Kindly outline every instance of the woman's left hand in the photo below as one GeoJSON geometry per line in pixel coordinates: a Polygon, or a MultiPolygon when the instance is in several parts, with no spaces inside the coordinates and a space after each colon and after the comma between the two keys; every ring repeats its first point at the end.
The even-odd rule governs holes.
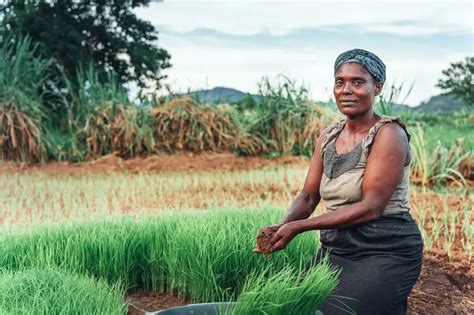
{"type": "Polygon", "coordinates": [[[278,229],[271,239],[270,242],[272,245],[272,252],[278,251],[284,249],[297,234],[299,234],[299,229],[297,221],[293,221],[285,224],[278,229]]]}

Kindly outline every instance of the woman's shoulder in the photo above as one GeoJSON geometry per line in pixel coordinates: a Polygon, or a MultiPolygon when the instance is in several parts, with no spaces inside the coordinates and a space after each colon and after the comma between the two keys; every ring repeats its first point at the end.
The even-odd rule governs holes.
{"type": "Polygon", "coordinates": [[[407,135],[406,136],[409,142],[411,137],[405,124],[400,118],[395,116],[381,115],[381,119],[375,123],[375,125],[371,129],[368,134],[365,140],[365,146],[366,148],[370,147],[373,143],[377,134],[379,134],[383,129],[384,137],[395,137],[407,135]]]}
{"type": "Polygon", "coordinates": [[[323,154],[328,143],[330,143],[337,135],[342,129],[344,127],[346,119],[342,119],[328,127],[322,131],[320,136],[322,140],[321,143],[321,154],[323,154]]]}

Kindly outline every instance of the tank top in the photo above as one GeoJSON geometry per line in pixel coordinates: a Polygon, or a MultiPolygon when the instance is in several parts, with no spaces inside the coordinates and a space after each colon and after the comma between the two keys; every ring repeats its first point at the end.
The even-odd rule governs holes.
{"type": "MultiPolygon", "coordinates": [[[[410,137],[405,125],[399,118],[382,115],[381,119],[370,129],[366,137],[350,152],[337,155],[335,143],[338,136],[342,130],[346,121],[342,120],[330,127],[321,145],[321,152],[323,159],[324,170],[321,181],[320,190],[320,195],[325,204],[327,212],[334,211],[341,207],[361,201],[362,197],[362,184],[365,170],[371,146],[379,129],[386,123],[396,122],[403,128],[406,133],[409,141],[410,137]]],[[[406,212],[410,209],[409,205],[408,194],[410,167],[411,161],[403,170],[403,174],[395,190],[383,212],[382,216],[406,212]]]]}

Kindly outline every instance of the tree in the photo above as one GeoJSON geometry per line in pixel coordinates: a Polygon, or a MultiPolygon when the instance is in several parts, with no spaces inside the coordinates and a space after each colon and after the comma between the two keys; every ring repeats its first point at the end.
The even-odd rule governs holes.
{"type": "Polygon", "coordinates": [[[31,37],[33,41],[39,44],[38,53],[45,59],[54,58],[57,63],[57,78],[61,76],[60,72],[64,72],[69,80],[74,82],[77,77],[77,72],[81,65],[93,64],[96,69],[103,72],[106,80],[106,72],[112,70],[116,72],[121,83],[136,82],[139,87],[143,88],[154,84],[160,87],[160,82],[164,77],[161,71],[171,66],[169,62],[170,56],[166,50],[155,46],[158,33],[150,23],[139,19],[132,11],[133,8],[148,5],[150,0],[21,0],[9,2],[0,6],[0,12],[2,16],[2,38],[13,38],[13,40],[26,36],[31,37]]]}
{"type": "Polygon", "coordinates": [[[450,67],[442,72],[445,77],[438,81],[437,86],[445,90],[449,90],[453,94],[461,98],[470,106],[474,106],[474,57],[466,57],[464,62],[451,63],[450,67]]]}

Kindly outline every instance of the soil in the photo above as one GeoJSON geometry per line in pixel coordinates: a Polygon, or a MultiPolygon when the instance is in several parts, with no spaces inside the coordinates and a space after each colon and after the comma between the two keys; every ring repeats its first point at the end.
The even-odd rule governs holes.
{"type": "Polygon", "coordinates": [[[436,257],[429,254],[425,256],[420,277],[409,297],[409,310],[408,314],[431,314],[436,315],[465,314],[474,314],[474,278],[469,273],[470,266],[460,266],[456,268],[449,263],[446,257],[436,257]]]}
{"type": "Polygon", "coordinates": [[[40,172],[47,175],[81,175],[85,173],[92,173],[103,172],[107,173],[119,171],[128,171],[133,173],[155,171],[159,172],[168,171],[182,171],[197,170],[201,171],[216,170],[237,170],[254,169],[269,166],[294,165],[307,165],[308,159],[304,157],[286,156],[276,159],[269,159],[261,157],[239,157],[230,152],[217,153],[209,152],[205,152],[197,154],[187,152],[183,152],[172,155],[155,155],[144,158],[137,158],[128,160],[124,160],[115,155],[107,155],[93,161],[81,163],[59,162],[51,162],[44,164],[29,165],[22,163],[12,163],[6,162],[0,163],[0,173],[6,172],[11,173],[36,173],[40,172]]]}
{"type": "Polygon", "coordinates": [[[270,242],[271,239],[273,235],[273,233],[263,230],[257,235],[256,242],[258,247],[262,252],[263,256],[269,256],[272,252],[272,246],[270,242]]]}
{"type": "Polygon", "coordinates": [[[170,308],[187,304],[185,300],[165,293],[158,293],[152,292],[139,291],[132,293],[125,295],[125,301],[129,303],[128,312],[129,315],[141,315],[147,312],[156,311],[170,308]]]}

